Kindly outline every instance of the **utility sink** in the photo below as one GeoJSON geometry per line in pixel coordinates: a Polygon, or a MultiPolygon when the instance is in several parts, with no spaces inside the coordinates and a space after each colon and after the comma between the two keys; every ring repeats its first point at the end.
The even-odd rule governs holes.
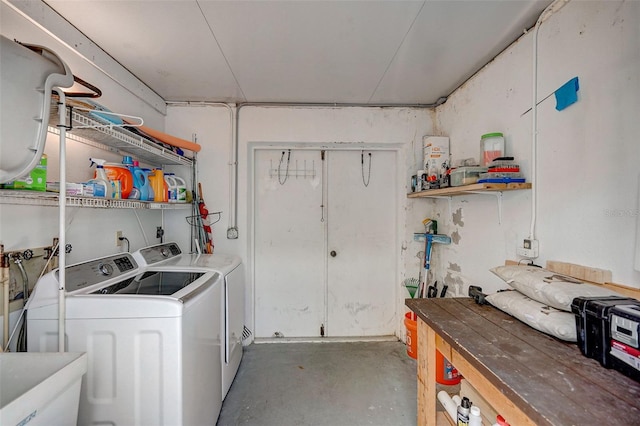
{"type": "Polygon", "coordinates": [[[81,380],[87,369],[87,353],[0,353],[0,425],[6,426],[67,425],[76,425],[79,404],[81,380]]]}

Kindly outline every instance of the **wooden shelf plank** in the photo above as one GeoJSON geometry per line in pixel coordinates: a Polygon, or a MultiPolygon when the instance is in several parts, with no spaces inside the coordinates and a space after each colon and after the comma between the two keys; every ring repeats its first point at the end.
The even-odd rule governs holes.
{"type": "Polygon", "coordinates": [[[453,187],[429,190],[407,194],[407,198],[424,198],[440,196],[455,196],[478,192],[500,192],[507,191],[532,189],[532,183],[480,183],[478,184],[466,185],[457,187],[453,187]]]}

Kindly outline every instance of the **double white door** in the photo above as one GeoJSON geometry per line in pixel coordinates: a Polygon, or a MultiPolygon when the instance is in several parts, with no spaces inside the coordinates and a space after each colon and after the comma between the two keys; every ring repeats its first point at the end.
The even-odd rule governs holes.
{"type": "Polygon", "coordinates": [[[397,208],[396,151],[325,150],[256,150],[254,174],[254,195],[255,337],[377,336],[394,334],[396,321],[397,208]]]}

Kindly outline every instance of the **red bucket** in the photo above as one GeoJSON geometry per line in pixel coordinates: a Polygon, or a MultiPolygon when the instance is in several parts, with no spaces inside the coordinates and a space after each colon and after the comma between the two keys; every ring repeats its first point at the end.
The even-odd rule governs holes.
{"type": "Polygon", "coordinates": [[[407,355],[417,360],[418,346],[418,342],[417,321],[413,318],[415,318],[415,314],[411,312],[406,312],[404,322],[406,329],[406,341],[407,355]]]}

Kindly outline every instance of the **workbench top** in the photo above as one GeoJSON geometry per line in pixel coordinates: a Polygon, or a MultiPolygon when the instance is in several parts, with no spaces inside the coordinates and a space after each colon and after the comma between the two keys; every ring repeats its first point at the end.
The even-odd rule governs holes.
{"type": "Polygon", "coordinates": [[[431,299],[406,299],[406,305],[438,335],[460,354],[492,384],[537,424],[570,425],[640,424],[640,384],[616,371],[604,368],[595,360],[583,356],[575,343],[567,343],[542,333],[490,305],[478,305],[472,298],[435,298],[431,299]]]}

